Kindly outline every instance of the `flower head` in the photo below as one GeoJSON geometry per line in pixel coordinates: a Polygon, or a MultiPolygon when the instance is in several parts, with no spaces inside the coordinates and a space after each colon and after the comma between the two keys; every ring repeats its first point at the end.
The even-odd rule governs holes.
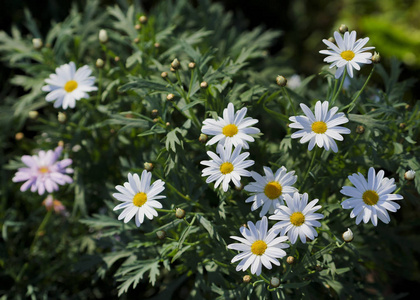
{"type": "Polygon", "coordinates": [[[308,193],[301,195],[297,192],[294,192],[293,197],[288,194],[284,196],[287,206],[280,206],[278,210],[276,210],[274,215],[270,216],[269,219],[280,220],[272,227],[276,229],[281,229],[280,235],[285,235],[286,233],[293,245],[299,236],[302,243],[306,243],[306,237],[312,240],[318,235],[314,227],[320,227],[321,223],[316,220],[324,218],[324,214],[314,213],[322,207],[319,205],[315,206],[319,199],[315,199],[308,203],[308,193]]]}
{"type": "Polygon", "coordinates": [[[229,103],[227,108],[223,112],[223,118],[218,117],[218,120],[211,119],[207,119],[203,121],[204,126],[202,128],[202,133],[209,135],[214,135],[214,137],[208,141],[206,145],[211,145],[217,143],[225,146],[232,144],[236,147],[241,146],[245,149],[250,148],[247,142],[253,142],[254,138],[249,134],[256,134],[260,132],[259,128],[249,127],[259,122],[257,120],[250,117],[244,118],[248,108],[243,108],[235,113],[233,104],[229,103]]]}
{"type": "Polygon", "coordinates": [[[273,174],[273,171],[268,167],[264,167],[265,176],[264,176],[252,171],[251,175],[255,181],[244,187],[245,190],[253,194],[246,201],[246,203],[253,202],[250,210],[254,211],[262,206],[262,209],[260,213],[260,218],[267,214],[268,211],[271,215],[278,207],[283,204],[284,194],[292,194],[298,190],[292,186],[296,181],[298,177],[294,175],[294,171],[288,172],[286,168],[282,167],[273,174]]]}
{"type": "Polygon", "coordinates": [[[251,173],[245,169],[255,164],[253,160],[244,160],[249,156],[249,152],[240,153],[243,148],[240,146],[236,147],[232,153],[232,143],[225,147],[219,144],[217,147],[217,151],[219,155],[211,151],[206,152],[212,160],[205,161],[201,161],[201,164],[207,166],[203,171],[202,176],[209,176],[206,181],[207,184],[215,181],[215,189],[222,183],[223,189],[226,193],[228,189],[229,183],[232,180],[235,186],[240,187],[241,185],[241,176],[250,177],[251,173]]]}
{"type": "Polygon", "coordinates": [[[40,195],[44,194],[45,190],[50,193],[59,189],[58,185],[62,185],[73,182],[72,178],[66,174],[73,173],[73,169],[67,167],[72,163],[72,159],[66,159],[59,161],[57,161],[60,156],[63,148],[59,145],[55,150],[41,151],[36,155],[31,156],[27,155],[22,156],[21,160],[28,167],[19,168],[13,179],[13,182],[19,182],[26,181],[20,188],[21,191],[25,191],[30,188],[32,192],[38,191],[39,196],[40,195]]]}
{"type": "Polygon", "coordinates": [[[47,102],[55,101],[54,106],[56,108],[62,106],[63,109],[71,108],[75,107],[76,100],[80,100],[82,98],[87,98],[88,96],[87,92],[95,91],[98,87],[93,86],[95,78],[96,77],[90,76],[92,70],[86,65],[80,68],[76,72],[76,68],[74,62],[70,62],[69,64],[65,64],[57,68],[55,74],[51,74],[45,81],[48,85],[42,86],[42,91],[49,92],[46,97],[47,102]]]}
{"type": "Polygon", "coordinates": [[[341,203],[343,209],[353,209],[350,214],[351,219],[352,218],[356,217],[356,224],[359,224],[362,219],[366,224],[370,219],[375,227],[376,227],[378,218],[385,223],[390,223],[390,218],[387,211],[396,212],[401,206],[394,202],[393,201],[404,199],[400,194],[390,194],[396,189],[396,185],[394,183],[394,179],[384,178],[384,172],[382,169],[375,175],[375,170],[372,166],[368,172],[368,180],[360,173],[348,176],[348,180],[356,187],[344,186],[340,192],[344,195],[351,197],[341,203]]]}
{"type": "Polygon", "coordinates": [[[234,257],[231,262],[242,261],[236,266],[236,271],[242,270],[244,271],[251,266],[251,273],[260,276],[263,264],[266,269],[272,269],[272,263],[278,266],[281,263],[276,259],[284,257],[286,253],[283,249],[288,248],[289,244],[282,243],[288,239],[286,236],[277,237],[278,230],[271,228],[267,233],[268,225],[267,219],[265,216],[255,224],[249,221],[248,223],[248,228],[242,227],[239,229],[243,237],[231,236],[231,238],[240,242],[241,243],[234,243],[227,246],[227,248],[243,252],[234,257]]]}
{"type": "Polygon", "coordinates": [[[371,53],[365,51],[373,49],[376,47],[364,47],[369,40],[368,37],[356,41],[356,31],[352,31],[351,33],[347,32],[344,33],[344,39],[338,32],[334,32],[334,37],[337,45],[325,39],[322,40],[329,48],[329,50],[321,50],[320,53],[323,54],[328,55],[324,60],[325,62],[332,63],[329,68],[337,67],[337,70],[335,74],[335,78],[340,78],[346,68],[349,75],[353,78],[353,69],[360,70],[359,64],[370,64],[372,55],[371,53]]]}
{"type": "Polygon", "coordinates": [[[55,213],[60,214],[64,216],[68,216],[69,214],[64,206],[61,201],[52,198],[54,197],[51,194],[47,196],[47,197],[42,203],[46,208],[49,212],[52,208],[53,209],[55,213]]]}
{"type": "Polygon", "coordinates": [[[124,223],[129,222],[135,215],[135,222],[137,227],[140,227],[144,220],[144,216],[151,220],[153,217],[159,215],[155,209],[156,208],[162,208],[162,204],[157,199],[167,198],[164,196],[159,194],[165,189],[163,180],[156,180],[151,186],[151,180],[152,174],[144,169],[141,175],[141,180],[137,174],[128,174],[128,182],[124,182],[124,186],[118,185],[115,187],[120,193],[113,193],[113,197],[122,202],[113,209],[115,210],[124,209],[118,217],[118,221],[124,219],[124,223]]]}
{"type": "Polygon", "coordinates": [[[349,121],[344,115],[344,113],[340,113],[336,114],[338,107],[334,107],[329,110],[328,107],[329,106],[328,101],[324,101],[321,105],[321,101],[318,101],[315,106],[315,116],[312,112],[304,103],[300,104],[301,107],[306,116],[293,116],[288,119],[293,122],[288,127],[299,129],[301,129],[290,136],[293,138],[301,138],[299,143],[305,143],[309,141],[308,149],[312,150],[316,142],[319,148],[323,147],[327,150],[331,149],[335,152],[339,151],[335,140],[343,141],[343,138],[341,134],[348,134],[351,132],[348,128],[337,126],[348,122],[349,121]]]}

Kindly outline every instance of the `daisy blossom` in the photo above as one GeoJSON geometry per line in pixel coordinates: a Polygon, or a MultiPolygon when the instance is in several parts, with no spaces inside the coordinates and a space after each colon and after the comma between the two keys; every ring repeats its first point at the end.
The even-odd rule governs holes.
{"type": "Polygon", "coordinates": [[[246,201],[246,203],[253,202],[250,210],[254,211],[262,206],[262,209],[259,216],[262,217],[268,213],[273,214],[278,207],[284,203],[283,198],[285,194],[292,194],[298,190],[292,186],[296,181],[298,177],[294,175],[294,171],[288,172],[286,168],[283,166],[274,173],[269,167],[264,167],[265,176],[264,177],[252,170],[251,175],[255,181],[244,187],[246,191],[253,193],[246,201]]]}
{"type": "Polygon", "coordinates": [[[65,174],[69,174],[73,173],[73,169],[67,167],[72,163],[72,159],[66,159],[59,161],[57,161],[61,154],[63,148],[59,145],[55,150],[41,151],[36,155],[31,156],[27,155],[22,156],[21,160],[28,167],[19,168],[12,180],[14,182],[18,182],[27,181],[19,188],[23,192],[30,188],[32,192],[38,191],[38,195],[42,195],[46,191],[50,193],[59,189],[58,185],[62,185],[73,182],[72,178],[65,174]]]}
{"type": "Polygon", "coordinates": [[[390,218],[387,211],[396,212],[401,206],[392,201],[404,199],[400,194],[390,194],[396,189],[396,185],[394,183],[394,179],[384,178],[384,172],[382,169],[375,175],[375,170],[372,166],[368,172],[368,177],[367,181],[361,173],[349,175],[348,178],[355,187],[344,186],[340,192],[344,195],[351,197],[341,203],[343,209],[353,209],[350,214],[351,219],[352,218],[356,217],[356,224],[359,224],[362,219],[366,224],[370,219],[373,225],[377,226],[378,217],[383,223],[390,223],[390,218]]]}
{"type": "Polygon", "coordinates": [[[267,233],[268,225],[267,217],[264,216],[262,219],[255,224],[249,221],[248,223],[248,228],[244,227],[239,228],[243,237],[231,236],[231,238],[240,242],[241,243],[234,243],[227,246],[227,248],[243,252],[234,257],[231,261],[233,263],[240,260],[242,261],[236,266],[236,271],[244,271],[251,266],[251,273],[260,276],[263,266],[268,269],[272,268],[272,264],[279,266],[280,262],[276,259],[284,257],[286,253],[283,249],[288,248],[289,244],[281,243],[289,239],[285,236],[277,237],[278,233],[278,230],[271,228],[267,233]]]}
{"type": "Polygon", "coordinates": [[[244,118],[248,108],[243,108],[235,113],[233,104],[229,103],[227,108],[223,112],[223,118],[218,117],[218,121],[210,118],[203,121],[202,133],[209,135],[214,135],[214,137],[209,140],[206,145],[211,145],[217,143],[225,146],[232,144],[236,147],[241,146],[245,149],[250,148],[247,142],[253,142],[254,138],[249,134],[256,134],[260,132],[259,128],[252,127],[248,127],[258,123],[258,120],[250,117],[244,118]]]}
{"type": "Polygon", "coordinates": [[[243,148],[240,146],[236,147],[232,153],[232,144],[228,144],[225,148],[220,143],[216,150],[219,155],[211,151],[206,151],[212,160],[204,161],[199,162],[208,167],[202,170],[202,176],[210,176],[206,179],[206,183],[210,183],[216,180],[214,187],[217,188],[221,182],[225,193],[228,189],[229,183],[232,180],[236,187],[241,187],[241,176],[250,177],[251,173],[245,169],[255,164],[253,160],[244,160],[249,156],[249,152],[240,153],[243,148]]]}
{"type": "Polygon", "coordinates": [[[328,63],[332,63],[329,68],[337,67],[337,70],[335,74],[335,78],[340,78],[346,68],[349,75],[353,78],[353,69],[360,70],[359,64],[369,64],[373,62],[371,60],[372,54],[364,51],[373,49],[376,47],[364,47],[369,40],[368,37],[356,41],[356,31],[352,31],[351,33],[347,32],[344,33],[344,40],[338,32],[334,32],[334,37],[337,45],[323,38],[323,41],[329,48],[329,50],[324,50],[318,51],[322,54],[329,55],[323,60],[328,63]]]}
{"type": "Polygon", "coordinates": [[[343,141],[343,138],[341,134],[348,134],[351,132],[348,128],[337,126],[348,122],[349,120],[345,117],[344,113],[335,113],[338,111],[338,107],[334,107],[329,110],[329,105],[328,101],[323,101],[325,102],[318,101],[315,106],[315,116],[312,112],[305,104],[301,103],[300,106],[305,114],[307,116],[293,116],[288,119],[294,123],[289,124],[289,128],[295,128],[300,130],[292,134],[290,138],[301,138],[300,143],[305,143],[309,141],[308,150],[312,150],[315,144],[316,143],[320,148],[324,147],[327,151],[331,148],[333,152],[337,152],[338,148],[335,140],[343,141]]]}
{"type": "Polygon", "coordinates": [[[54,106],[56,108],[62,106],[63,109],[71,108],[75,107],[76,100],[80,100],[82,98],[87,98],[88,96],[87,92],[95,91],[98,87],[93,86],[95,78],[96,77],[90,76],[92,70],[86,65],[80,68],[76,72],[76,68],[74,62],[70,62],[69,64],[65,64],[55,69],[56,74],[51,74],[45,81],[48,85],[42,86],[42,91],[49,92],[46,97],[47,102],[55,101],[54,106]]]}
{"type": "Polygon", "coordinates": [[[114,210],[124,209],[118,217],[118,221],[124,219],[124,223],[128,223],[135,215],[135,222],[137,227],[140,227],[144,220],[144,216],[151,220],[153,217],[159,215],[155,209],[156,208],[162,208],[162,204],[157,199],[167,198],[164,196],[159,194],[165,189],[164,186],[165,183],[161,180],[157,180],[151,185],[152,174],[144,169],[141,175],[141,180],[137,174],[128,174],[128,182],[124,182],[124,186],[118,185],[115,187],[120,193],[113,193],[113,197],[122,202],[124,202],[115,207],[114,210]]]}
{"type": "Polygon", "coordinates": [[[314,213],[322,207],[319,205],[315,206],[319,199],[315,199],[308,203],[308,193],[301,195],[297,192],[294,192],[293,197],[288,194],[284,195],[284,199],[288,206],[280,206],[278,210],[276,210],[274,215],[270,216],[269,219],[280,220],[272,227],[276,229],[281,229],[280,235],[285,235],[286,233],[293,245],[296,241],[299,236],[302,243],[306,243],[306,237],[312,240],[318,235],[314,227],[320,227],[321,223],[316,220],[324,218],[324,214],[314,213]]]}

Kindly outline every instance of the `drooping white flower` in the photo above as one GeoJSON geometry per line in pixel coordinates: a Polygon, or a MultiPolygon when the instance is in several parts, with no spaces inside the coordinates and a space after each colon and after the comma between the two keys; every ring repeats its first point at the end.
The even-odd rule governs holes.
{"type": "Polygon", "coordinates": [[[144,216],[151,220],[153,217],[159,215],[155,209],[156,208],[162,208],[162,204],[157,200],[167,197],[159,194],[165,189],[163,180],[156,180],[151,186],[151,180],[152,174],[144,170],[141,175],[141,180],[137,174],[128,174],[128,182],[124,182],[124,186],[118,185],[115,187],[119,192],[112,195],[119,201],[123,202],[115,207],[114,210],[124,209],[118,217],[118,221],[124,219],[124,223],[128,222],[135,216],[135,222],[137,227],[140,227],[144,220],[144,216]]]}
{"type": "Polygon", "coordinates": [[[259,128],[249,127],[259,122],[258,120],[250,117],[245,118],[247,110],[245,107],[235,113],[233,104],[229,103],[227,108],[223,112],[223,118],[218,117],[218,121],[210,118],[203,121],[202,133],[209,135],[214,135],[214,137],[208,141],[206,145],[211,145],[217,143],[226,146],[232,143],[234,147],[241,146],[245,149],[249,148],[248,142],[253,142],[254,138],[250,134],[256,134],[260,132],[259,128]]]}
{"type": "Polygon", "coordinates": [[[305,143],[309,141],[308,149],[312,150],[316,143],[321,148],[323,147],[327,150],[331,149],[335,152],[339,151],[335,140],[343,141],[343,138],[341,134],[349,134],[351,131],[347,128],[338,125],[346,123],[350,120],[345,117],[344,113],[335,113],[338,111],[338,107],[334,107],[329,110],[329,105],[328,101],[320,102],[322,101],[317,101],[315,108],[315,116],[312,112],[305,104],[301,103],[300,106],[305,114],[305,116],[293,116],[288,119],[293,123],[289,124],[290,129],[291,128],[301,129],[291,135],[292,138],[301,138],[300,143],[305,143]]]}
{"type": "Polygon", "coordinates": [[[378,217],[383,223],[390,223],[390,218],[387,211],[396,212],[401,206],[393,201],[404,199],[400,194],[390,194],[397,188],[393,181],[395,180],[384,177],[384,172],[382,169],[375,175],[375,170],[372,166],[368,172],[368,180],[359,172],[348,176],[348,178],[355,187],[348,186],[344,186],[340,192],[344,195],[351,197],[341,203],[343,209],[353,209],[350,214],[351,219],[352,218],[356,217],[356,224],[359,224],[362,219],[365,224],[371,219],[373,225],[377,226],[378,217]]]}
{"type": "Polygon", "coordinates": [[[306,243],[306,237],[312,240],[319,235],[313,227],[320,227],[321,223],[316,220],[324,218],[324,214],[314,213],[322,207],[319,205],[315,206],[319,199],[315,199],[308,203],[308,193],[301,195],[297,192],[294,192],[293,197],[287,194],[284,197],[287,206],[280,206],[278,210],[276,210],[274,215],[270,216],[269,219],[280,220],[272,227],[276,229],[281,229],[280,235],[284,235],[287,234],[291,243],[294,244],[299,236],[302,243],[306,243]]]}
{"type": "Polygon", "coordinates": [[[335,78],[340,78],[346,68],[350,77],[353,77],[353,69],[360,70],[359,64],[368,64],[372,63],[371,58],[373,54],[365,51],[373,49],[376,47],[364,47],[369,40],[368,37],[356,41],[356,31],[352,31],[351,33],[347,32],[344,33],[344,39],[338,32],[334,32],[334,37],[337,45],[325,39],[322,40],[330,49],[318,51],[322,54],[329,55],[323,60],[328,63],[331,63],[330,68],[337,67],[335,78]]]}
{"type": "Polygon", "coordinates": [[[255,164],[253,160],[244,160],[249,156],[249,152],[240,153],[243,148],[240,146],[236,147],[232,153],[232,144],[223,147],[220,143],[217,147],[217,152],[219,155],[211,151],[206,152],[212,160],[204,161],[199,162],[208,167],[202,170],[202,176],[209,176],[206,181],[206,183],[210,183],[216,180],[214,188],[217,188],[221,182],[225,193],[228,189],[229,183],[232,180],[236,187],[241,187],[241,176],[250,177],[251,173],[245,169],[255,164]]]}
{"type": "Polygon", "coordinates": [[[250,210],[254,211],[262,206],[260,217],[262,217],[268,213],[273,214],[278,207],[284,203],[283,198],[285,194],[293,194],[297,189],[291,186],[296,182],[297,178],[294,174],[294,171],[288,172],[286,168],[281,166],[274,175],[273,172],[269,167],[264,167],[265,177],[253,171],[252,170],[251,175],[255,181],[244,187],[245,190],[253,194],[246,200],[246,203],[253,202],[250,210]]]}
{"type": "Polygon", "coordinates": [[[63,109],[74,108],[77,100],[89,97],[88,92],[97,90],[97,87],[93,86],[96,77],[90,76],[92,70],[86,65],[80,68],[76,72],[76,67],[73,61],[68,64],[65,64],[55,69],[56,73],[50,75],[45,81],[48,85],[42,86],[42,91],[49,92],[46,97],[47,102],[55,101],[54,106],[56,108],[62,106],[63,109]]]}
{"type": "Polygon", "coordinates": [[[279,231],[272,228],[267,232],[268,226],[267,218],[265,216],[255,224],[249,221],[247,224],[249,228],[243,227],[240,228],[241,237],[235,236],[231,236],[231,238],[240,242],[241,243],[234,243],[227,246],[230,249],[240,251],[242,252],[234,257],[231,262],[241,261],[236,267],[236,271],[244,271],[251,267],[251,273],[260,276],[263,266],[268,269],[272,268],[271,264],[280,265],[280,262],[276,259],[284,257],[286,253],[283,249],[287,248],[290,246],[284,243],[288,238],[284,236],[277,237],[279,231]]]}

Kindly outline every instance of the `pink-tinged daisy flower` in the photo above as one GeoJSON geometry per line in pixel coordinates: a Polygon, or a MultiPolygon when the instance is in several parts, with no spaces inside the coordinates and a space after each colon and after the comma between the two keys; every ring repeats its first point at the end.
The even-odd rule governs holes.
{"type": "Polygon", "coordinates": [[[151,183],[152,173],[144,170],[141,175],[141,180],[137,174],[128,174],[128,182],[124,183],[124,186],[118,185],[115,187],[120,193],[113,193],[113,197],[122,202],[113,209],[115,210],[124,209],[118,217],[118,221],[124,219],[124,223],[128,223],[134,216],[137,228],[143,223],[145,215],[150,220],[159,213],[154,208],[162,208],[162,204],[157,200],[167,197],[159,194],[165,189],[164,184],[166,183],[161,180],[156,180],[152,185],[151,183]]]}
{"type": "Polygon", "coordinates": [[[59,145],[55,150],[39,151],[38,155],[28,156],[30,155],[24,155],[21,159],[24,164],[29,167],[19,168],[13,179],[13,182],[18,182],[27,181],[19,188],[23,192],[30,188],[32,192],[38,191],[38,195],[42,195],[46,191],[50,193],[58,190],[60,185],[73,182],[72,178],[65,174],[69,174],[73,173],[73,169],[67,167],[72,163],[72,159],[66,159],[59,161],[57,161],[61,154],[63,148],[59,145]]]}
{"type": "Polygon", "coordinates": [[[66,208],[62,203],[62,202],[56,199],[53,199],[53,197],[51,194],[47,196],[47,197],[42,203],[46,208],[49,211],[53,209],[56,214],[60,214],[64,216],[69,216],[69,214],[66,209],[66,208]]]}
{"type": "Polygon", "coordinates": [[[89,96],[87,93],[98,89],[94,85],[95,77],[91,76],[92,70],[86,65],[80,68],[76,72],[76,68],[74,62],[70,62],[69,64],[65,64],[57,68],[55,74],[51,74],[45,81],[48,85],[42,87],[42,91],[49,92],[46,97],[47,102],[55,101],[54,106],[56,108],[62,106],[63,109],[71,108],[75,108],[76,101],[89,96]]]}
{"type": "Polygon", "coordinates": [[[343,137],[342,134],[349,134],[351,131],[347,128],[338,125],[346,123],[350,120],[345,117],[344,113],[335,113],[338,111],[338,107],[334,107],[329,110],[329,105],[328,101],[324,101],[321,105],[321,101],[317,101],[315,108],[315,116],[312,112],[305,104],[299,104],[306,116],[293,116],[288,119],[292,122],[288,127],[293,128],[300,129],[291,135],[291,138],[301,138],[300,143],[305,143],[309,141],[308,150],[312,150],[316,143],[320,148],[324,147],[327,151],[331,148],[334,152],[338,152],[338,148],[335,140],[343,141],[343,137]]]}
{"type": "Polygon", "coordinates": [[[351,33],[347,32],[344,33],[344,40],[338,32],[333,33],[337,45],[325,39],[322,40],[329,48],[329,50],[321,50],[320,53],[323,54],[328,55],[324,60],[325,62],[332,63],[329,68],[337,67],[337,70],[335,74],[335,78],[340,78],[346,68],[350,77],[353,77],[353,69],[360,70],[359,64],[369,64],[373,62],[371,61],[372,54],[365,51],[374,49],[376,47],[364,47],[369,40],[368,37],[356,41],[356,31],[352,31],[351,33]]]}
{"type": "Polygon", "coordinates": [[[344,186],[340,192],[345,195],[351,197],[341,203],[343,209],[353,209],[350,214],[351,219],[352,218],[356,217],[356,224],[359,224],[363,220],[364,224],[371,220],[373,225],[377,227],[377,222],[378,218],[386,224],[390,222],[390,218],[387,211],[396,212],[401,206],[393,201],[404,199],[400,194],[390,194],[396,189],[396,185],[394,183],[394,179],[384,178],[384,171],[380,170],[375,176],[375,170],[372,166],[368,172],[368,181],[361,173],[349,175],[348,178],[355,187],[344,186]]]}
{"type": "Polygon", "coordinates": [[[249,221],[248,223],[248,228],[242,227],[239,229],[243,237],[231,236],[231,238],[240,242],[241,243],[234,243],[227,246],[227,248],[243,252],[234,257],[231,261],[233,263],[240,260],[240,263],[236,266],[236,271],[244,271],[251,267],[251,273],[260,276],[263,266],[268,269],[272,269],[272,264],[279,266],[281,264],[276,258],[282,258],[287,254],[283,249],[288,248],[290,245],[283,243],[289,238],[285,236],[277,237],[279,231],[272,228],[267,232],[268,226],[267,217],[264,216],[262,219],[255,224],[249,221]]]}
{"type": "Polygon", "coordinates": [[[254,138],[249,134],[256,134],[261,131],[255,127],[249,127],[259,122],[258,120],[250,117],[244,118],[248,108],[243,108],[235,113],[234,107],[232,103],[229,103],[227,108],[223,112],[223,118],[218,117],[218,121],[210,118],[203,121],[202,133],[209,135],[214,135],[214,137],[208,141],[206,145],[212,145],[218,142],[219,145],[227,146],[232,143],[234,147],[241,146],[246,149],[250,148],[247,142],[253,142],[254,138]]]}

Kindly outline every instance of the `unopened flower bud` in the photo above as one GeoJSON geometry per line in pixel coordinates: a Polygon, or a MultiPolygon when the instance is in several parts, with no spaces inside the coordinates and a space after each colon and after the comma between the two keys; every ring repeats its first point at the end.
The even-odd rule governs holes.
{"type": "Polygon", "coordinates": [[[170,71],[173,72],[177,72],[175,71],[177,70],[172,67],[170,67],[170,71]]]}
{"type": "Polygon", "coordinates": [[[104,61],[100,58],[99,57],[96,61],[96,67],[99,69],[103,68],[104,64],[104,61]]]}
{"type": "Polygon", "coordinates": [[[200,133],[199,140],[198,138],[199,142],[203,143],[207,142],[208,138],[208,137],[207,135],[202,133],[201,135],[200,133]]]}
{"type": "Polygon", "coordinates": [[[38,117],[39,113],[36,111],[30,111],[28,114],[29,118],[32,119],[36,119],[38,117]]]}
{"type": "Polygon", "coordinates": [[[152,121],[155,123],[156,123],[160,120],[158,118],[154,118],[152,121]]]}
{"type": "Polygon", "coordinates": [[[138,38],[136,38],[132,41],[135,43],[139,43],[140,39],[138,38]]]}
{"type": "Polygon", "coordinates": [[[158,110],[157,109],[153,109],[151,113],[151,115],[153,118],[157,117],[158,113],[158,110]]]}
{"type": "Polygon", "coordinates": [[[143,15],[139,17],[139,21],[142,25],[143,24],[147,23],[148,20],[146,16],[144,15],[143,15]]]}
{"type": "Polygon", "coordinates": [[[166,72],[162,72],[161,75],[162,78],[166,78],[168,75],[168,73],[166,72]]]}
{"type": "Polygon", "coordinates": [[[203,88],[203,89],[208,87],[208,83],[205,81],[204,81],[200,83],[200,87],[203,88]]]}
{"type": "Polygon", "coordinates": [[[75,153],[80,151],[82,149],[81,145],[77,144],[72,147],[72,152],[76,152],[75,153]]]}
{"type": "Polygon", "coordinates": [[[38,50],[42,48],[43,47],[43,43],[41,39],[39,38],[33,38],[32,41],[34,49],[38,50]]]}
{"type": "Polygon", "coordinates": [[[147,162],[144,163],[144,168],[145,170],[150,172],[151,171],[152,171],[154,167],[153,163],[147,162]]]}
{"type": "Polygon", "coordinates": [[[407,180],[412,181],[410,180],[414,180],[415,176],[415,173],[417,173],[413,170],[411,170],[407,171],[404,175],[404,178],[407,180]]]}
{"type": "Polygon", "coordinates": [[[166,122],[165,124],[168,128],[171,124],[170,122],[166,122]]]}
{"type": "Polygon", "coordinates": [[[184,210],[180,208],[176,208],[175,215],[178,219],[182,219],[184,218],[186,214],[185,210],[184,210]]]}
{"type": "Polygon", "coordinates": [[[158,48],[160,47],[160,43],[156,42],[155,44],[154,42],[154,47],[157,48],[158,48]]]}
{"type": "Polygon", "coordinates": [[[328,40],[329,42],[334,43],[335,43],[335,41],[334,37],[329,37],[328,40]]]}
{"type": "Polygon", "coordinates": [[[399,128],[404,129],[406,126],[406,124],[404,123],[400,123],[399,126],[399,128]]]}
{"type": "Polygon", "coordinates": [[[140,30],[141,29],[141,25],[139,24],[137,24],[133,27],[137,30],[140,30]]]}
{"type": "Polygon", "coordinates": [[[345,231],[342,235],[343,240],[346,242],[351,242],[353,240],[354,236],[352,231],[348,228],[347,231],[345,231]]]}
{"type": "Polygon", "coordinates": [[[59,122],[63,124],[64,123],[65,123],[67,119],[66,114],[67,113],[62,112],[58,112],[57,118],[59,122]]]}
{"type": "Polygon", "coordinates": [[[160,230],[156,232],[156,234],[157,238],[161,240],[165,239],[166,235],[166,232],[164,230],[160,230]]]}
{"type": "Polygon", "coordinates": [[[375,52],[374,51],[374,55],[372,57],[372,62],[376,64],[380,63],[381,59],[381,57],[379,53],[375,52]]]}
{"type": "Polygon", "coordinates": [[[291,265],[295,263],[295,258],[292,256],[288,256],[286,260],[287,263],[291,265]]]}
{"type": "Polygon", "coordinates": [[[343,34],[348,31],[348,27],[344,24],[341,24],[339,28],[339,32],[343,34]]]}
{"type": "Polygon", "coordinates": [[[356,133],[361,134],[363,134],[365,130],[364,126],[360,125],[359,124],[356,128],[356,133]]]}
{"type": "Polygon", "coordinates": [[[114,59],[115,62],[119,62],[120,61],[120,57],[119,56],[115,56],[114,59]]]}
{"type": "Polygon", "coordinates": [[[17,134],[16,132],[15,138],[17,141],[22,140],[24,138],[24,134],[22,132],[18,132],[17,134]]]}
{"type": "Polygon", "coordinates": [[[280,286],[280,279],[277,277],[272,277],[270,281],[270,283],[271,287],[272,287],[276,288],[280,286]]]}
{"type": "Polygon", "coordinates": [[[246,275],[244,276],[243,277],[243,281],[244,283],[248,283],[251,282],[251,278],[252,279],[250,275],[246,275]]]}
{"type": "Polygon", "coordinates": [[[277,85],[279,85],[281,87],[285,87],[287,84],[287,79],[283,76],[279,75],[276,77],[276,81],[277,85]]]}
{"type": "Polygon", "coordinates": [[[168,101],[172,101],[175,96],[175,95],[171,93],[169,94],[168,94],[166,98],[167,98],[168,101]]]}
{"type": "Polygon", "coordinates": [[[195,62],[190,62],[188,65],[188,66],[190,69],[194,69],[196,65],[195,62]]]}
{"type": "Polygon", "coordinates": [[[57,143],[58,147],[64,147],[64,141],[61,140],[57,143]]]}
{"type": "Polygon", "coordinates": [[[108,42],[108,38],[107,31],[105,29],[101,29],[99,32],[99,41],[102,43],[106,43],[108,42]]]}
{"type": "Polygon", "coordinates": [[[180,63],[178,59],[176,58],[172,61],[171,66],[172,68],[176,70],[177,69],[180,67],[180,63]]]}

